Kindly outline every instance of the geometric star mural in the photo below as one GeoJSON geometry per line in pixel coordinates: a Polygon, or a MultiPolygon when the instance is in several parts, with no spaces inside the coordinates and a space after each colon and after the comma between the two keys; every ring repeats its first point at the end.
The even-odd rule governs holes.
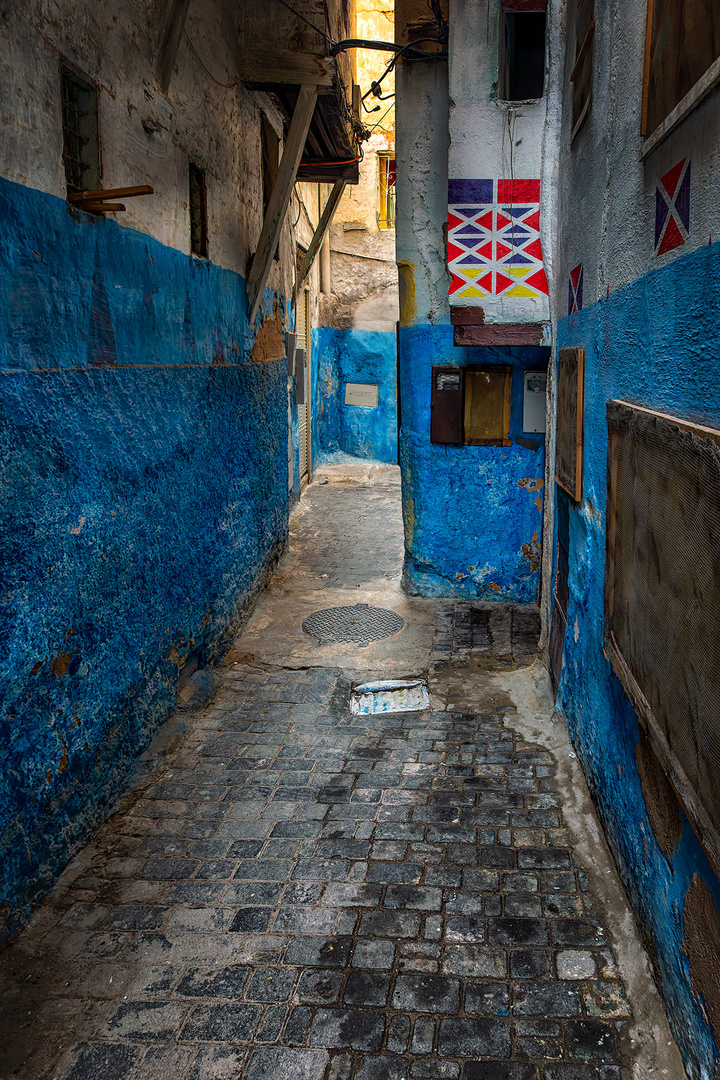
{"type": "Polygon", "coordinates": [[[688,238],[690,226],[690,161],[684,157],[680,162],[662,176],[656,188],[655,254],[660,255],[684,244],[688,238]]]}
{"type": "Polygon", "coordinates": [[[568,309],[568,315],[575,313],[582,309],[583,293],[583,263],[577,265],[574,269],[570,271],[569,280],[568,309]]]}
{"type": "Polygon", "coordinates": [[[548,285],[544,269],[539,227],[540,179],[481,179],[477,180],[450,180],[448,198],[448,264],[451,275],[450,294],[455,298],[479,298],[487,296],[516,297],[536,297],[548,295],[548,285]]]}

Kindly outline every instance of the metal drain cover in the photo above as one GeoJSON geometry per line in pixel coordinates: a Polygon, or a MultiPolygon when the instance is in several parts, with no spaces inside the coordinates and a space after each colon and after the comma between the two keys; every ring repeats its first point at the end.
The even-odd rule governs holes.
{"type": "Polygon", "coordinates": [[[310,615],[302,623],[303,630],[309,635],[317,638],[320,644],[327,644],[333,642],[353,642],[365,647],[372,641],[379,640],[397,633],[404,625],[403,619],[393,611],[362,604],[320,610],[310,615]]]}

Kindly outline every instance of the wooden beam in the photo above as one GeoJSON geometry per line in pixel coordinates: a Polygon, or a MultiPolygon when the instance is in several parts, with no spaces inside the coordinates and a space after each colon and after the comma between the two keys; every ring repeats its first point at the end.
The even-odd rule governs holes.
{"type": "Polygon", "coordinates": [[[299,270],[295,287],[296,296],[303,283],[310,272],[330,227],[335,212],[347,183],[346,179],[340,179],[335,182],[326,203],[319,222],[299,270]]]}
{"type": "Polygon", "coordinates": [[[245,50],[241,55],[239,71],[241,79],[250,86],[265,87],[280,85],[299,85],[312,83],[325,88],[332,87],[337,65],[335,58],[316,56],[309,53],[301,53],[278,49],[269,50],[255,49],[251,52],[245,50]]]}
{"type": "Polygon", "coordinates": [[[249,321],[252,326],[260,306],[287,209],[304,149],[307,135],[314,112],[318,93],[317,85],[305,85],[301,87],[280,162],[277,178],[272,191],[258,244],[247,281],[247,288],[249,321]]]}
{"type": "Polygon", "coordinates": [[[155,73],[162,91],[166,93],[169,87],[176,58],[188,11],[190,0],[168,0],[167,8],[158,46],[158,53],[155,68],[155,73]]]}

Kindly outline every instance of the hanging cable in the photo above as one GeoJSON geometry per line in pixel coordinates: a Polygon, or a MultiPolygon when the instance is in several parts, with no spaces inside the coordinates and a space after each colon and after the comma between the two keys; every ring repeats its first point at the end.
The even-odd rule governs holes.
{"type": "Polygon", "coordinates": [[[369,129],[370,135],[382,122],[395,105],[394,100],[383,115],[373,127],[369,129]]]}
{"type": "Polygon", "coordinates": [[[186,30],[183,30],[184,35],[191,50],[202,67],[212,80],[219,86],[226,89],[235,89],[239,84],[240,80],[236,79],[230,84],[219,81],[206,65],[197,51],[186,30]]]}
{"type": "Polygon", "coordinates": [[[327,41],[334,49],[337,43],[323,30],[284,0],[278,0],[282,5],[307,24],[327,41]]]}

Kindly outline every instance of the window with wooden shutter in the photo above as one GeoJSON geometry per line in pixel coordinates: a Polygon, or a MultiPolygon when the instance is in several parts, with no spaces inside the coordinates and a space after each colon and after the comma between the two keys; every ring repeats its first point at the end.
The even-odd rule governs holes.
{"type": "Polygon", "coordinates": [[[644,84],[641,134],[648,137],[658,130],[676,110],[683,111],[685,107],[690,108],[720,77],[720,7],[716,0],[648,0],[644,84]]]}
{"type": "Polygon", "coordinates": [[[575,502],[581,502],[582,496],[584,392],[584,350],[580,348],[564,348],[559,351],[557,399],[556,444],[556,481],[571,497],[575,502]]]}
{"type": "Polygon", "coordinates": [[[594,12],[594,0],[576,0],[575,35],[575,59],[571,76],[572,90],[572,140],[576,136],[590,112],[592,101],[593,79],[593,41],[595,29],[594,12]]]}

